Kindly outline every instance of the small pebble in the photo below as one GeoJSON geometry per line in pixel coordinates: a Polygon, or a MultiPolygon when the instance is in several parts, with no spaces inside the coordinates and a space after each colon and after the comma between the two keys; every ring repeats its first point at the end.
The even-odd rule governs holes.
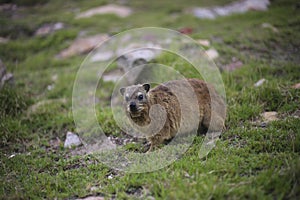
{"type": "Polygon", "coordinates": [[[261,79],[253,85],[256,87],[258,87],[262,85],[266,80],[267,79],[262,78],[264,79],[261,79]]]}
{"type": "Polygon", "coordinates": [[[67,132],[66,141],[65,139],[64,147],[67,148],[71,148],[73,146],[80,146],[82,143],[79,137],[75,134],[71,132],[67,132]]]}

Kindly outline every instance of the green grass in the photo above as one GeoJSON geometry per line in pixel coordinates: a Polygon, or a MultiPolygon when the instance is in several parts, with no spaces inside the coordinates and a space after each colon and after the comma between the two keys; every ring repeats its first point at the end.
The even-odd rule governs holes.
{"type": "MultiPolygon", "coordinates": [[[[263,12],[254,11],[211,20],[201,20],[180,11],[195,5],[209,6],[227,4],[230,0],[200,1],[156,1],[149,3],[137,0],[127,2],[134,10],[134,14],[126,18],[119,18],[113,15],[108,15],[79,20],[75,19],[76,12],[85,10],[104,3],[108,1],[57,1],[45,1],[37,4],[32,0],[19,1],[20,8],[15,17],[13,12],[0,12],[0,37],[10,37],[9,43],[0,44],[1,60],[5,63],[7,70],[14,73],[16,83],[14,88],[5,88],[0,91],[0,188],[0,199],[70,199],[92,195],[97,195],[122,199],[143,199],[153,197],[157,199],[283,199],[298,199],[300,195],[299,183],[300,179],[300,121],[299,116],[300,90],[290,87],[300,81],[300,70],[299,49],[300,43],[299,6],[295,0],[275,0],[271,2],[270,10],[263,12]],[[203,137],[197,137],[188,151],[174,163],[155,172],[136,174],[125,173],[111,169],[92,155],[81,155],[71,156],[77,149],[63,149],[63,143],[53,146],[52,142],[58,138],[63,141],[68,130],[77,132],[72,114],[72,90],[77,71],[85,56],[83,55],[63,60],[56,60],[54,55],[68,46],[84,29],[89,36],[98,32],[113,34],[129,29],[144,26],[158,26],[177,30],[183,27],[191,27],[194,31],[191,36],[195,39],[208,38],[221,56],[215,61],[219,66],[230,63],[233,56],[243,62],[243,67],[232,72],[223,71],[221,74],[225,85],[228,109],[225,131],[216,146],[204,160],[199,160],[198,153],[203,137]],[[67,28],[44,37],[33,37],[34,31],[43,24],[58,21],[64,22],[67,28]],[[279,120],[269,123],[264,127],[259,125],[261,119],[260,114],[266,111],[278,111],[279,120]],[[262,23],[270,23],[278,29],[277,33],[261,27],[262,23]],[[267,80],[261,87],[252,86],[263,77],[267,80]],[[51,91],[46,88],[50,85],[55,85],[51,91]]],[[[106,135],[119,136],[120,131],[109,108],[108,98],[113,87],[113,83],[101,83],[102,91],[97,91],[97,98],[101,99],[97,107],[97,119],[102,126],[106,135]]],[[[177,58],[170,54],[162,54],[155,62],[174,67],[187,77],[198,77],[193,69],[183,60],[177,58]]],[[[138,152],[142,147],[141,143],[125,145],[124,151],[138,152]]]]}

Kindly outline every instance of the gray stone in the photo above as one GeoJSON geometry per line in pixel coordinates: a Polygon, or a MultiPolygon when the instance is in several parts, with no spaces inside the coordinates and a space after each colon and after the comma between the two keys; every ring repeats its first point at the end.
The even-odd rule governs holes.
{"type": "Polygon", "coordinates": [[[94,8],[91,9],[83,12],[76,16],[77,19],[82,18],[87,18],[91,17],[95,15],[106,14],[113,14],[118,16],[119,17],[123,18],[128,16],[132,13],[132,9],[128,7],[124,6],[122,6],[111,4],[107,4],[109,5],[106,5],[94,8]]]}
{"type": "Polygon", "coordinates": [[[41,26],[41,27],[36,30],[35,35],[38,36],[42,36],[50,34],[58,30],[60,30],[64,28],[65,27],[64,23],[60,22],[58,22],[56,23],[45,24],[41,26]]]}
{"type": "Polygon", "coordinates": [[[265,29],[269,29],[276,33],[280,32],[279,31],[278,29],[269,23],[264,23],[260,26],[265,29]]]}
{"type": "Polygon", "coordinates": [[[82,54],[87,53],[91,51],[101,42],[109,38],[107,34],[97,34],[97,35],[81,38],[76,39],[68,48],[61,51],[56,57],[59,58],[68,58],[73,56],[82,54]]]}
{"type": "MultiPolygon", "coordinates": [[[[137,66],[145,64],[149,62],[159,55],[161,52],[160,47],[155,47],[151,45],[149,45],[145,47],[144,48],[138,47],[134,50],[128,53],[124,54],[120,56],[119,57],[117,61],[118,66],[124,69],[125,73],[126,72],[132,68],[137,66]]],[[[123,50],[119,52],[127,52],[123,50]]]]}
{"type": "Polygon", "coordinates": [[[14,77],[12,73],[7,73],[6,68],[2,61],[1,60],[0,58],[0,89],[6,84],[10,85],[10,86],[14,85],[14,77]]]}
{"type": "Polygon", "coordinates": [[[1,43],[4,44],[6,43],[9,42],[9,38],[0,37],[0,45],[1,43]]]}
{"type": "Polygon", "coordinates": [[[262,85],[266,80],[267,79],[262,78],[264,79],[261,79],[254,84],[255,87],[258,87],[262,85]]]}
{"type": "Polygon", "coordinates": [[[107,73],[103,74],[102,79],[106,82],[110,81],[115,82],[116,82],[121,78],[123,74],[122,70],[118,69],[111,71],[107,73]]]}
{"type": "Polygon", "coordinates": [[[266,123],[279,120],[278,115],[278,113],[274,111],[269,111],[271,112],[265,112],[261,114],[262,118],[263,118],[264,122],[268,122],[266,123]]]}
{"type": "Polygon", "coordinates": [[[233,71],[242,67],[243,66],[243,62],[234,57],[232,58],[232,62],[226,65],[221,67],[221,69],[225,70],[226,71],[233,71]]]}
{"type": "Polygon", "coordinates": [[[2,80],[2,78],[6,73],[6,68],[0,58],[0,80],[2,80]]]}
{"type": "Polygon", "coordinates": [[[82,143],[79,137],[75,134],[71,132],[67,132],[66,139],[64,145],[65,148],[72,148],[70,147],[74,146],[76,147],[81,145],[82,143]]]}
{"type": "Polygon", "coordinates": [[[201,45],[207,47],[211,46],[210,45],[210,41],[206,39],[198,39],[197,42],[201,45]]]}
{"type": "Polygon", "coordinates": [[[219,53],[217,52],[218,51],[213,48],[211,48],[205,51],[205,52],[210,59],[215,59],[219,57],[219,53]]]}
{"type": "Polygon", "coordinates": [[[97,62],[106,61],[110,59],[114,56],[114,53],[112,51],[109,51],[105,52],[96,52],[92,55],[90,59],[92,63],[93,62],[97,62]]]}
{"type": "Polygon", "coordinates": [[[296,89],[300,89],[300,83],[297,83],[293,85],[292,88],[296,89]]]}
{"type": "Polygon", "coordinates": [[[216,17],[223,16],[227,16],[236,13],[244,13],[251,10],[264,11],[268,9],[268,5],[270,4],[270,0],[241,0],[243,1],[238,1],[228,4],[224,6],[218,6],[207,8],[198,7],[191,10],[189,8],[188,12],[192,12],[197,18],[206,19],[215,19],[216,17]]]}
{"type": "Polygon", "coordinates": [[[5,4],[1,4],[0,7],[0,11],[3,12],[10,12],[18,10],[17,9],[17,5],[16,4],[6,3],[5,4]]]}

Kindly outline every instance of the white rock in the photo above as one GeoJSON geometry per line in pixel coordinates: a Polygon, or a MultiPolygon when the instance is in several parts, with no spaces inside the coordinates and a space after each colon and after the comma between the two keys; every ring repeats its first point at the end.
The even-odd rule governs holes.
{"type": "Polygon", "coordinates": [[[263,117],[264,121],[269,122],[278,120],[278,113],[274,111],[270,111],[272,112],[265,112],[260,115],[263,117]]]}
{"type": "Polygon", "coordinates": [[[14,86],[14,78],[13,74],[9,73],[7,73],[6,68],[4,64],[1,60],[0,58],[0,90],[4,85],[5,84],[9,83],[7,84],[12,86],[13,84],[14,86]]]}
{"type": "Polygon", "coordinates": [[[106,61],[110,59],[114,56],[114,53],[112,51],[109,51],[105,52],[97,52],[92,55],[91,56],[90,61],[93,62],[97,62],[106,61]]]}
{"type": "Polygon", "coordinates": [[[8,158],[12,158],[15,157],[16,154],[13,154],[8,157],[8,158]]]}
{"type": "Polygon", "coordinates": [[[231,3],[224,6],[220,6],[210,7],[206,8],[200,7],[193,8],[191,12],[198,18],[207,19],[214,19],[217,17],[230,15],[236,13],[244,13],[251,10],[264,11],[268,9],[268,5],[270,4],[270,0],[242,0],[240,1],[236,1],[231,3]]]}
{"type": "Polygon", "coordinates": [[[66,26],[61,22],[56,22],[58,23],[50,24],[46,24],[42,25],[39,29],[36,30],[35,35],[40,36],[42,36],[47,35],[56,31],[64,28],[66,26]]]}
{"type": "Polygon", "coordinates": [[[300,89],[300,83],[296,83],[298,84],[295,84],[291,87],[295,89],[300,89]]]}
{"type": "Polygon", "coordinates": [[[216,59],[219,55],[217,51],[218,50],[216,50],[212,48],[210,49],[209,49],[206,51],[205,52],[210,59],[216,59]]]}
{"type": "Polygon", "coordinates": [[[10,83],[12,85],[14,82],[14,78],[13,74],[9,73],[7,73],[2,77],[2,81],[1,79],[3,86],[5,82],[10,83]]]}
{"type": "Polygon", "coordinates": [[[82,18],[86,18],[91,17],[95,15],[104,14],[114,14],[122,18],[129,16],[132,12],[131,8],[125,6],[121,6],[112,4],[107,4],[109,5],[106,5],[94,8],[81,13],[76,17],[77,19],[82,18]]]}
{"type": "Polygon", "coordinates": [[[117,69],[115,70],[114,70],[110,72],[103,74],[102,79],[106,82],[110,81],[115,82],[116,82],[121,78],[124,73],[121,71],[123,70],[117,69]]]}
{"type": "Polygon", "coordinates": [[[64,28],[64,24],[61,22],[57,22],[59,23],[55,23],[53,27],[54,30],[59,30],[64,28]]]}
{"type": "Polygon", "coordinates": [[[274,32],[276,33],[279,32],[277,28],[272,25],[268,23],[263,23],[261,26],[263,27],[261,28],[270,29],[274,32]]]}
{"type": "Polygon", "coordinates": [[[6,43],[10,41],[9,40],[8,38],[0,37],[0,45],[1,43],[4,44],[6,43]]]}
{"type": "Polygon", "coordinates": [[[58,75],[57,74],[53,74],[55,75],[52,75],[51,79],[52,81],[56,81],[58,79],[58,75]]]}
{"type": "Polygon", "coordinates": [[[151,43],[148,43],[144,44],[132,44],[128,46],[125,48],[119,48],[117,51],[117,55],[119,56],[117,60],[117,65],[121,68],[126,72],[128,71],[133,67],[134,67],[145,64],[156,58],[156,57],[162,53],[161,49],[162,49],[160,45],[156,45],[151,43]]]}
{"type": "Polygon", "coordinates": [[[193,14],[197,17],[200,18],[209,19],[213,19],[217,16],[216,15],[212,10],[205,8],[196,8],[193,10],[193,14]]]}
{"type": "Polygon", "coordinates": [[[87,53],[91,51],[101,42],[102,42],[110,37],[106,34],[97,34],[97,35],[86,37],[76,39],[69,47],[63,50],[57,55],[55,56],[58,58],[68,58],[77,55],[87,53]]]}
{"type": "Polygon", "coordinates": [[[113,175],[110,175],[106,178],[110,179],[113,179],[113,175]]]}
{"type": "Polygon", "coordinates": [[[264,79],[261,79],[253,85],[256,87],[258,87],[262,85],[266,80],[267,79],[262,78],[264,79]]]}
{"type": "Polygon", "coordinates": [[[224,66],[222,66],[222,69],[228,71],[233,71],[242,67],[243,66],[243,62],[238,60],[235,58],[233,58],[231,63],[228,64],[224,66]]]}
{"type": "Polygon", "coordinates": [[[200,44],[200,45],[208,47],[209,45],[210,47],[210,41],[208,40],[202,39],[200,39],[196,41],[200,44]]]}
{"type": "Polygon", "coordinates": [[[82,143],[79,137],[75,134],[71,132],[67,132],[66,139],[64,145],[65,148],[71,148],[73,146],[80,146],[82,143]]]}
{"type": "Polygon", "coordinates": [[[54,87],[53,83],[52,85],[48,85],[47,88],[47,90],[51,91],[54,87]]]}

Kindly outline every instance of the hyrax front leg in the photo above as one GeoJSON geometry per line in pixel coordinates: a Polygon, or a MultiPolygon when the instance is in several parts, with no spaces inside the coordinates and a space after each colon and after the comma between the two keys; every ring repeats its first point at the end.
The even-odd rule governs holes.
{"type": "Polygon", "coordinates": [[[153,151],[161,144],[165,141],[164,140],[162,136],[160,135],[162,134],[157,134],[147,139],[150,141],[150,147],[149,149],[146,153],[153,151]]]}

